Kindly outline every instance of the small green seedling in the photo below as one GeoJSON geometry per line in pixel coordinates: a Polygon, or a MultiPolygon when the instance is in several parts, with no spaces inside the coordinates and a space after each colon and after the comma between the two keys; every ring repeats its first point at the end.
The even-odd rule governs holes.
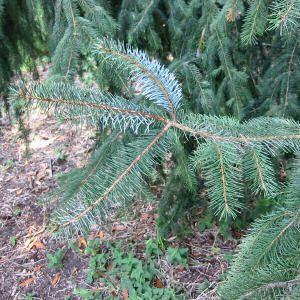
{"type": "Polygon", "coordinates": [[[82,251],[79,247],[75,242],[70,242],[69,247],[70,245],[70,248],[79,254],[81,254],[82,251]]]}
{"type": "Polygon", "coordinates": [[[97,239],[93,240],[88,240],[87,242],[87,246],[85,250],[85,254],[87,255],[92,254],[90,255],[94,256],[99,252],[100,248],[100,241],[97,239]]]}
{"type": "Polygon", "coordinates": [[[95,292],[92,290],[88,290],[83,288],[79,289],[75,288],[73,292],[73,294],[81,296],[83,300],[101,300],[103,299],[101,293],[99,292],[95,292]]]}
{"type": "Polygon", "coordinates": [[[62,151],[64,150],[60,147],[56,147],[58,148],[55,148],[55,152],[57,161],[65,161],[67,160],[67,156],[65,152],[62,151]]]}
{"type": "Polygon", "coordinates": [[[217,254],[221,252],[221,249],[218,247],[211,247],[211,251],[213,254],[217,254]]]}
{"type": "Polygon", "coordinates": [[[163,254],[163,252],[160,248],[159,242],[150,238],[146,243],[146,253],[148,257],[154,256],[157,257],[163,254]]]}
{"type": "Polygon", "coordinates": [[[15,236],[11,236],[10,239],[10,244],[13,246],[17,245],[16,244],[17,238],[15,236]]]}
{"type": "Polygon", "coordinates": [[[26,299],[28,300],[32,300],[34,296],[34,294],[29,292],[26,294],[26,299]]]}
{"type": "Polygon", "coordinates": [[[9,159],[11,160],[8,160],[6,164],[7,168],[8,168],[12,167],[14,163],[13,160],[9,159]]]}
{"type": "Polygon", "coordinates": [[[90,258],[90,269],[88,272],[88,283],[91,283],[95,280],[93,279],[99,278],[99,277],[101,273],[106,271],[105,265],[106,266],[107,255],[103,253],[101,254],[97,254],[97,255],[90,258]]]}
{"type": "Polygon", "coordinates": [[[167,261],[176,265],[187,266],[187,260],[189,249],[187,248],[170,248],[170,246],[167,250],[168,257],[167,261]]]}
{"type": "Polygon", "coordinates": [[[13,160],[8,160],[3,168],[3,170],[6,170],[12,167],[13,167],[14,163],[13,160]]]}
{"type": "Polygon", "coordinates": [[[20,215],[22,211],[20,208],[16,208],[14,211],[14,215],[16,216],[20,216],[20,215]]]}
{"type": "Polygon", "coordinates": [[[205,282],[202,282],[199,286],[198,292],[201,293],[208,288],[210,283],[209,282],[206,278],[204,281],[205,282]]]}
{"type": "Polygon", "coordinates": [[[64,256],[63,252],[64,251],[60,250],[53,255],[49,253],[46,255],[49,260],[48,267],[49,268],[63,268],[63,263],[62,263],[64,256]]]}
{"type": "Polygon", "coordinates": [[[206,229],[210,229],[212,228],[213,216],[211,215],[207,215],[209,216],[206,216],[200,219],[199,222],[198,230],[201,232],[205,230],[206,229]]]}

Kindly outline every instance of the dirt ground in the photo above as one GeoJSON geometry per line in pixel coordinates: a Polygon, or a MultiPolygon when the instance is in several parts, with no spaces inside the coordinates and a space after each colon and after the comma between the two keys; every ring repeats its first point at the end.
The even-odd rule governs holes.
{"type": "MultiPolygon", "coordinates": [[[[88,257],[76,253],[68,247],[69,242],[61,243],[51,239],[46,233],[45,227],[49,222],[50,213],[56,206],[56,201],[44,203],[41,199],[43,195],[57,187],[55,176],[59,173],[83,166],[89,158],[93,145],[94,130],[90,128],[77,128],[55,121],[51,113],[47,114],[35,112],[26,118],[30,128],[29,147],[30,155],[26,157],[24,143],[20,137],[16,124],[9,123],[7,119],[3,119],[0,128],[0,300],[21,299],[63,299],[69,295],[70,299],[80,299],[71,293],[75,286],[91,288],[87,283],[88,257]],[[48,261],[45,253],[53,253],[59,250],[63,250],[65,256],[64,261],[64,267],[59,273],[47,267],[48,261]],[[62,154],[65,159],[59,159],[62,154]]],[[[223,257],[235,251],[237,241],[223,241],[222,237],[217,235],[217,228],[200,232],[196,230],[192,236],[179,241],[172,237],[168,240],[172,246],[190,248],[189,257],[190,267],[183,270],[172,268],[165,263],[164,269],[171,279],[187,291],[187,299],[213,299],[220,279],[220,275],[225,273],[228,267],[228,261],[223,257]],[[210,283],[208,288],[199,293],[198,286],[206,280],[210,283]]],[[[143,241],[156,237],[156,226],[155,222],[156,210],[156,205],[137,201],[133,203],[132,211],[139,211],[139,214],[129,215],[121,219],[117,217],[117,213],[111,216],[107,226],[94,228],[90,235],[97,235],[100,229],[103,233],[103,239],[115,241],[120,240],[127,241],[133,239],[143,241]]]]}

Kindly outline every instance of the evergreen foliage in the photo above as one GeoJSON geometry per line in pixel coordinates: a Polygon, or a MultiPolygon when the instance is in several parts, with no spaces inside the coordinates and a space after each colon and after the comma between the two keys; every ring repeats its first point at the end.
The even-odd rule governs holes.
{"type": "MultiPolygon", "coordinates": [[[[250,2],[245,0],[192,1],[142,0],[131,1],[69,0],[45,1],[41,4],[30,1],[10,1],[2,0],[0,4],[2,14],[0,35],[2,48],[0,68],[2,84],[6,86],[14,72],[19,69],[20,62],[28,61],[34,68],[34,59],[42,48],[48,44],[52,62],[53,80],[63,79],[72,82],[74,74],[78,74],[91,54],[91,47],[98,37],[117,38],[160,58],[163,63],[170,65],[170,69],[182,83],[183,101],[185,106],[199,113],[234,116],[240,119],[263,115],[298,118],[299,87],[297,87],[299,45],[299,0],[258,0],[250,2]],[[47,42],[46,35],[51,36],[47,42]]],[[[119,90],[126,97],[132,96],[133,91],[126,82],[127,74],[123,76],[102,59],[96,70],[90,69],[100,88],[112,92],[119,90]]]]}
{"type": "Polygon", "coordinates": [[[230,271],[228,280],[221,286],[220,291],[223,299],[296,299],[299,295],[300,271],[299,273],[300,261],[300,254],[299,249],[300,233],[299,229],[300,221],[300,201],[299,197],[300,187],[300,162],[298,158],[294,166],[292,181],[289,186],[285,195],[285,199],[283,204],[277,207],[269,214],[256,221],[251,227],[249,235],[245,238],[240,246],[240,250],[235,258],[233,266],[230,271]]]}
{"type": "MultiPolygon", "coordinates": [[[[45,110],[53,108],[58,118],[76,123],[87,123],[101,128],[103,132],[108,128],[113,130],[96,150],[89,164],[60,177],[60,188],[53,196],[60,196],[60,206],[53,216],[54,234],[70,236],[77,232],[86,233],[94,222],[104,220],[109,208],[128,203],[137,194],[146,198],[152,198],[146,183],[154,170],[153,165],[163,163],[166,154],[171,153],[175,165],[166,181],[166,185],[160,203],[158,224],[162,235],[172,231],[178,234],[184,229],[183,218],[197,208],[205,193],[210,208],[218,218],[230,222],[248,209],[249,198],[254,199],[261,194],[271,201],[285,188],[278,179],[275,161],[285,152],[291,156],[299,150],[299,65],[300,45],[299,40],[300,0],[173,0],[138,0],[134,1],[70,0],[44,1],[32,8],[32,1],[0,1],[0,54],[0,87],[4,92],[11,78],[26,60],[34,67],[34,59],[48,43],[52,64],[52,75],[48,82],[17,86],[11,89],[11,98],[14,103],[26,102],[29,106],[34,103],[45,110]],[[87,61],[91,63],[86,70],[93,74],[93,80],[100,88],[86,89],[73,86],[74,74],[83,75],[83,67],[87,61]],[[46,32],[51,32],[51,38],[46,39],[46,32]]],[[[243,243],[228,278],[219,291],[224,299],[270,299],[282,297],[296,299],[299,294],[299,201],[297,193],[300,179],[298,170],[294,172],[283,203],[266,216],[256,221],[243,243]]]]}
{"type": "Polygon", "coordinates": [[[6,0],[1,0],[0,3],[0,96],[3,95],[5,109],[8,110],[7,93],[7,88],[10,81],[13,76],[21,73],[21,67],[25,66],[34,73],[34,79],[37,79],[38,75],[36,69],[35,58],[46,52],[44,46],[46,38],[45,33],[45,18],[51,14],[51,11],[49,11],[50,1],[44,1],[43,3],[30,1],[6,0]]]}
{"type": "MultiPolygon", "coordinates": [[[[245,185],[245,181],[251,186],[253,191],[273,196],[278,192],[278,186],[275,181],[275,173],[270,157],[277,155],[279,149],[286,152],[297,151],[299,147],[299,124],[294,121],[282,119],[260,118],[241,123],[237,120],[226,117],[218,117],[187,113],[180,109],[181,92],[179,84],[169,72],[157,62],[150,59],[144,52],[128,48],[123,45],[103,39],[95,44],[94,51],[100,53],[99,59],[111,60],[113,64],[120,64],[125,71],[129,70],[132,79],[142,86],[142,93],[150,102],[145,101],[145,105],[135,105],[126,99],[99,91],[84,89],[61,83],[44,84],[38,83],[28,87],[22,86],[11,91],[11,98],[25,99],[31,103],[33,99],[44,109],[54,108],[57,115],[63,118],[84,122],[88,121],[94,124],[101,122],[102,128],[112,127],[125,132],[131,129],[137,135],[125,140],[123,147],[107,143],[100,147],[96,155],[98,159],[93,159],[90,166],[79,172],[85,177],[79,178],[77,173],[73,172],[74,180],[70,180],[66,197],[62,189],[64,201],[56,219],[57,228],[68,234],[78,230],[84,234],[88,231],[96,216],[107,211],[112,202],[129,201],[132,197],[132,193],[136,193],[141,189],[145,176],[150,176],[153,163],[171,149],[169,145],[175,145],[176,158],[180,158],[179,152],[184,159],[183,146],[179,143],[193,139],[196,144],[196,149],[189,158],[190,163],[178,164],[175,175],[186,178],[183,182],[187,190],[195,194],[197,183],[193,169],[203,172],[210,200],[210,206],[221,219],[233,218],[242,210],[245,185]],[[276,134],[270,129],[277,127],[276,134]],[[103,156],[103,162],[98,158],[103,156]]],[[[119,140],[113,138],[114,143],[119,140]]]]}
{"type": "Polygon", "coordinates": [[[95,40],[97,36],[114,36],[116,31],[116,22],[110,15],[106,9],[107,1],[79,0],[81,1],[61,0],[57,0],[55,8],[55,21],[51,38],[51,48],[53,52],[52,61],[52,73],[60,78],[68,81],[72,79],[77,70],[80,56],[84,55],[88,51],[90,46],[95,40]]]}

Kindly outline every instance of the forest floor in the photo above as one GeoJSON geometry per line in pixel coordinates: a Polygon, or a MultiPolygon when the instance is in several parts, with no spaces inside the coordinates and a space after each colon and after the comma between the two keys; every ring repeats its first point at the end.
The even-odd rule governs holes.
{"type": "MultiPolygon", "coordinates": [[[[104,299],[128,299],[128,293],[121,285],[118,276],[108,284],[106,275],[98,272],[99,281],[88,283],[87,276],[91,254],[86,254],[86,242],[98,239],[102,248],[121,242],[121,249],[128,249],[129,245],[133,255],[145,264],[148,259],[146,252],[150,241],[157,241],[157,203],[133,202],[130,212],[119,214],[114,209],[106,225],[94,226],[88,238],[74,237],[76,248],[70,249],[70,241],[60,242],[50,238],[46,228],[49,223],[51,213],[57,204],[57,199],[47,202],[40,200],[43,196],[57,187],[56,175],[85,165],[93,149],[95,134],[93,129],[84,127],[80,128],[56,121],[51,113],[46,114],[36,111],[25,117],[30,128],[29,145],[30,154],[26,157],[24,141],[20,137],[17,124],[4,118],[0,124],[0,300],[21,299],[96,299],[96,291],[103,291],[104,299]],[[63,252],[63,268],[49,268],[47,254],[56,254],[61,248],[63,252]],[[86,296],[72,293],[76,287],[93,292],[86,296]]],[[[166,241],[170,249],[179,249],[188,248],[188,257],[179,262],[169,260],[170,252],[164,251],[156,261],[160,271],[151,283],[154,288],[173,289],[175,294],[182,295],[180,299],[215,299],[218,284],[223,278],[238,242],[234,240],[224,241],[214,224],[210,230],[199,231],[196,226],[191,235],[180,240],[170,236],[166,241]]],[[[111,264],[105,268],[113,268],[111,264]]]]}

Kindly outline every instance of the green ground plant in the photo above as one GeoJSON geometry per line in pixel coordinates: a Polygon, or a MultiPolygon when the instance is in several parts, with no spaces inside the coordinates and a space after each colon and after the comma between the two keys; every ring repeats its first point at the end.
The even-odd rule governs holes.
{"type": "Polygon", "coordinates": [[[48,268],[63,268],[63,262],[64,256],[62,248],[55,253],[53,254],[49,253],[45,256],[49,259],[48,268]]]}
{"type": "Polygon", "coordinates": [[[17,238],[15,236],[11,236],[10,239],[10,244],[13,246],[15,246],[17,242],[17,238]]]}
{"type": "MultiPolygon", "coordinates": [[[[174,288],[159,286],[158,288],[156,282],[157,278],[163,279],[164,275],[158,262],[158,258],[164,256],[164,252],[153,246],[158,243],[151,239],[145,242],[148,248],[148,254],[146,250],[146,257],[137,257],[135,252],[136,242],[125,246],[123,242],[112,243],[110,242],[104,243],[97,239],[93,240],[88,240],[84,255],[89,255],[89,268],[87,271],[87,283],[99,286],[95,289],[74,288],[73,294],[79,295],[84,299],[123,299],[124,289],[128,295],[128,299],[135,299],[139,300],[146,299],[162,299],[171,300],[184,299],[184,291],[178,287],[174,288]],[[105,248],[105,254],[103,251],[105,248]]],[[[179,257],[179,262],[183,263],[182,258],[186,263],[186,249],[173,249],[180,253],[184,253],[179,257]]],[[[177,262],[178,256],[170,262],[177,262]]],[[[163,285],[162,281],[160,284],[163,285]]]]}

